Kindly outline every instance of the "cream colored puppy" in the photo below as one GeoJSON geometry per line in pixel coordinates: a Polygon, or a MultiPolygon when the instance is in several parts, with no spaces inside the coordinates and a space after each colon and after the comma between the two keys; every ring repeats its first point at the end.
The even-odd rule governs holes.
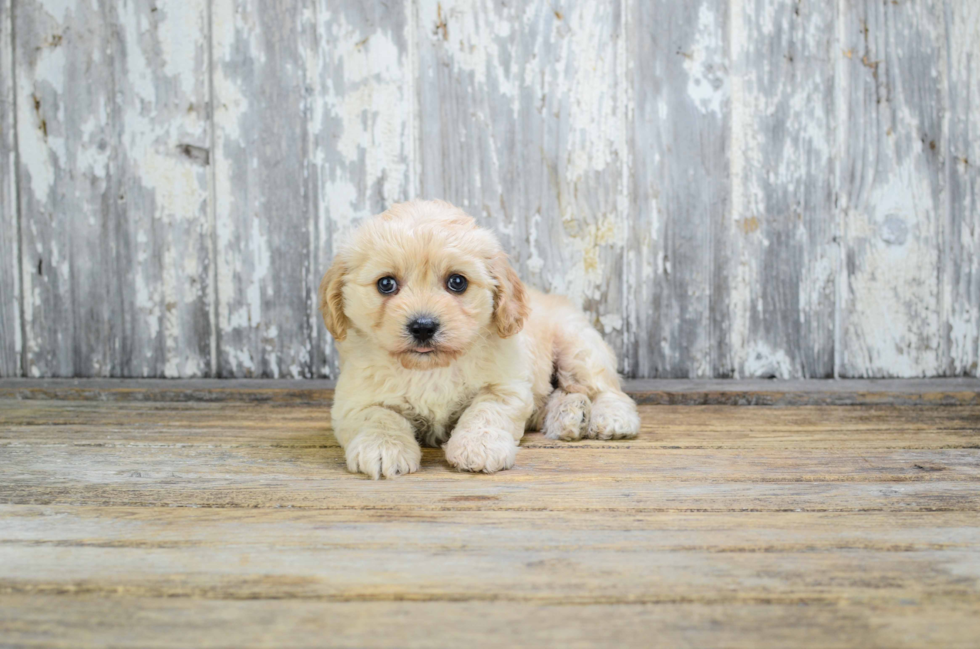
{"type": "Polygon", "coordinates": [[[399,204],[361,224],[348,245],[338,252],[319,289],[320,305],[325,324],[337,342],[341,367],[332,414],[334,433],[345,451],[348,468],[376,479],[418,471],[422,445],[443,445],[448,463],[462,470],[492,472],[513,467],[519,441],[526,430],[541,429],[551,439],[574,440],[584,437],[610,439],[635,437],[640,424],[635,404],[620,388],[615,356],[581,312],[566,299],[526,289],[510,265],[495,236],[457,208],[443,201],[415,201],[399,204]]]}

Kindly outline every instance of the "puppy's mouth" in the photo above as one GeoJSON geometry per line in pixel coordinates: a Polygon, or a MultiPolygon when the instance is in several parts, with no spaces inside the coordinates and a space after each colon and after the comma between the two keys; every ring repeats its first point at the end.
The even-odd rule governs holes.
{"type": "Polygon", "coordinates": [[[408,345],[398,350],[390,352],[394,355],[399,356],[436,356],[443,350],[436,344],[429,343],[425,345],[408,345]]]}
{"type": "Polygon", "coordinates": [[[430,343],[425,345],[409,346],[397,352],[392,352],[404,368],[415,370],[426,370],[448,366],[460,353],[450,346],[430,343]]]}

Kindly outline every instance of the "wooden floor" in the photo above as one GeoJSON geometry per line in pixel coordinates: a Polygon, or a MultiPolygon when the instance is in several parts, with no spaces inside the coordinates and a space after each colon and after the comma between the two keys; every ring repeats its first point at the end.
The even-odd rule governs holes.
{"type": "Polygon", "coordinates": [[[452,472],[438,450],[425,450],[421,473],[378,483],[348,473],[328,426],[329,391],[204,386],[159,388],[149,384],[0,382],[0,647],[608,646],[875,647],[980,647],[980,383],[930,384],[919,392],[855,385],[814,390],[668,390],[647,383],[635,389],[644,403],[823,403],[779,406],[642,405],[643,433],[636,441],[561,443],[527,435],[514,470],[491,476],[452,472]]]}

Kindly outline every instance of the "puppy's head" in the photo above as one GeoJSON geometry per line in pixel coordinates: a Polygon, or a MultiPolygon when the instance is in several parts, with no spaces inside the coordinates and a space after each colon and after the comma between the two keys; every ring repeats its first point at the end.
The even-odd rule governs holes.
{"type": "Polygon", "coordinates": [[[349,245],[338,253],[320,285],[320,308],[327,328],[337,340],[344,340],[352,331],[389,353],[408,369],[429,369],[446,366],[462,355],[479,339],[491,336],[507,337],[519,333],[528,314],[527,294],[493,234],[476,226],[475,221],[456,207],[441,201],[415,201],[399,204],[365,222],[354,234],[349,245]]]}

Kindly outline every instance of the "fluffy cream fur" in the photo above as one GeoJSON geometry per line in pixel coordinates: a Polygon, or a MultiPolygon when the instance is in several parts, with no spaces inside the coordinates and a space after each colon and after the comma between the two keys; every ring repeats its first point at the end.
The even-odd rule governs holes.
{"type": "Polygon", "coordinates": [[[548,438],[565,440],[630,438],[636,436],[640,424],[634,402],[621,391],[614,354],[582,313],[566,299],[526,289],[510,265],[496,238],[459,209],[443,201],[416,201],[399,204],[365,222],[335,258],[320,287],[320,306],[325,324],[336,340],[342,364],[332,414],[334,433],[345,450],[348,469],[378,479],[413,472],[420,468],[420,444],[443,447],[449,464],[461,470],[493,472],[514,466],[519,441],[526,430],[542,430],[548,438]],[[432,343],[420,348],[408,333],[407,323],[422,314],[437,318],[441,326],[432,343]],[[447,290],[447,278],[458,273],[468,280],[468,289],[460,295],[447,290]],[[378,292],[377,280],[389,276],[397,279],[398,291],[388,296],[378,292]]]}

